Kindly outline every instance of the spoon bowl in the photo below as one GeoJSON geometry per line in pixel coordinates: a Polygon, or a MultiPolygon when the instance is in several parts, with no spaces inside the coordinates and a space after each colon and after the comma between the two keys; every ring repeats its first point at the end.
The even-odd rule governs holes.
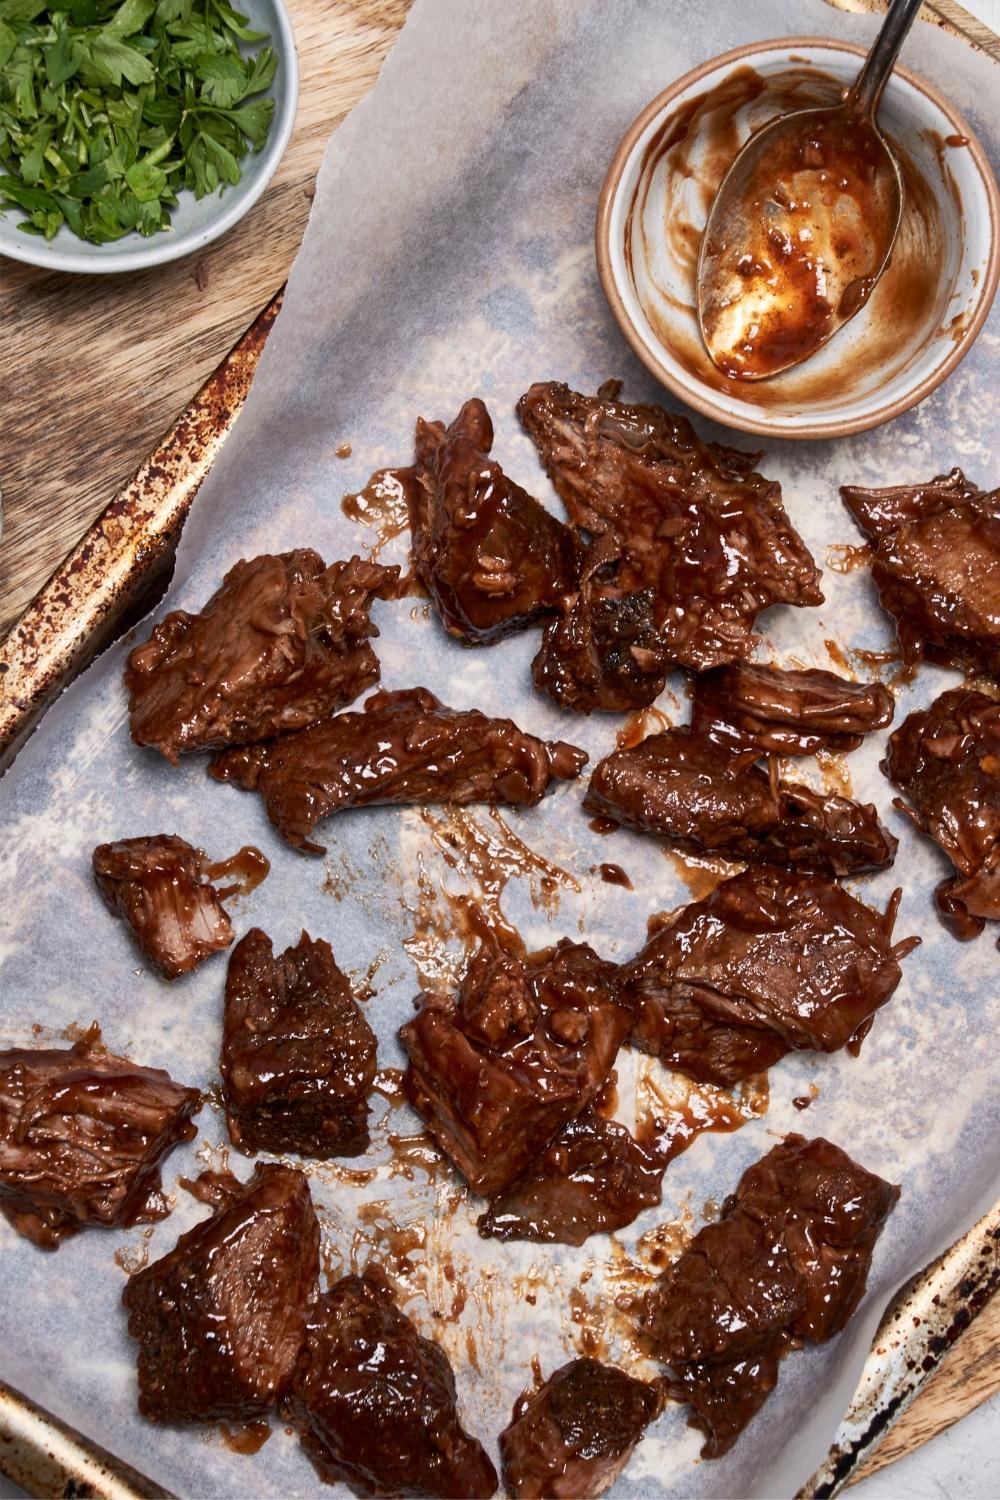
{"type": "Polygon", "coordinates": [[[777,118],[755,133],[733,162],[716,195],[703,235],[698,268],[698,313],[703,340],[716,366],[733,379],[765,379],[808,358],[863,307],[888,263],[902,216],[904,185],[897,160],[873,122],[846,114],[843,105],[800,110],[777,118]]]}
{"type": "Polygon", "coordinates": [[[705,345],[716,366],[732,379],[766,379],[806,360],[863,307],[888,262],[901,219],[904,189],[899,163],[875,124],[879,101],[903,43],[921,7],[922,0],[889,0],[889,10],[854,84],[840,105],[824,110],[793,110],[750,138],[727,172],[712,206],[697,267],[699,321],[705,345]]]}

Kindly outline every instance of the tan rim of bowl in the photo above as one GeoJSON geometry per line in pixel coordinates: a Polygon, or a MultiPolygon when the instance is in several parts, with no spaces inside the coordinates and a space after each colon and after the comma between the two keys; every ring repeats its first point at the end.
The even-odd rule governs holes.
{"type": "Polygon", "coordinates": [[[810,47],[865,57],[867,50],[855,44],[836,42],[827,37],[796,36],[755,43],[725,52],[683,75],[655,98],[638,115],[625,134],[609,166],[599,196],[595,236],[597,266],[602,288],[615,318],[633,351],[663,385],[687,404],[718,423],[744,431],[799,440],[845,436],[885,424],[925,399],[959,364],[973,344],[988,316],[1000,278],[1000,192],[984,149],[964,117],[927,81],[902,66],[893,70],[938,107],[960,135],[968,139],[968,149],[985,185],[990,217],[989,256],[976,310],[967,328],[942,361],[912,391],[862,418],[813,423],[788,431],[759,415],[722,412],[703,392],[677,379],[657,358],[640,337],[624,307],[611,267],[610,244],[611,209],[622,173],[637,140],[650,121],[679,94],[709,74],[759,54],[810,47]]]}

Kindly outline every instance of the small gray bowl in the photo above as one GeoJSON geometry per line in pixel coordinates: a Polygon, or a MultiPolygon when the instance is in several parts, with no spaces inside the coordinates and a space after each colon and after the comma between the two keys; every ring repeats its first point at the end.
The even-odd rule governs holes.
{"type": "Polygon", "coordinates": [[[80,239],[64,225],[50,242],[17,229],[23,215],[15,208],[0,213],[0,253],[12,259],[56,271],[89,274],[112,274],[144,269],[181,258],[204,247],[231,229],[261,197],[283,156],[292,131],[298,101],[298,61],[291,22],[281,0],[236,0],[236,8],[247,16],[254,29],[267,32],[278,59],[277,73],[267,96],[275,99],[275,109],[268,137],[261,152],[246,154],[241,163],[243,174],[239,183],[197,201],[190,191],[181,191],[170,228],[146,239],[134,231],[116,242],[97,245],[80,239]]]}

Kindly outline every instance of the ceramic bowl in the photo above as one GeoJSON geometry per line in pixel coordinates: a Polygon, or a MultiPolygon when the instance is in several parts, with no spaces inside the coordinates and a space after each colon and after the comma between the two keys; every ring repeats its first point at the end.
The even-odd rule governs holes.
{"type": "Polygon", "coordinates": [[[908,160],[906,208],[890,266],[864,309],[804,365],[763,381],[733,381],[715,369],[703,347],[696,312],[695,275],[702,233],[716,188],[736,152],[753,130],[786,109],[836,101],[857,73],[864,49],[816,38],[792,38],[735,49],[684,76],[649,104],[628,130],[609,168],[599,200],[596,241],[599,276],[614,315],[637,355],[668,389],[708,417],[743,431],[806,439],[844,435],[882,424],[921,401],[955,368],[975,339],[989,311],[1000,271],[1000,195],[986,155],[965,121],[931,85],[900,67],[888,82],[879,113],[879,126],[908,160]]]}
{"type": "Polygon", "coordinates": [[[281,0],[241,0],[238,8],[256,30],[266,32],[278,57],[278,69],[267,96],[275,99],[275,109],[268,137],[260,153],[248,153],[241,162],[241,182],[197,201],[190,191],[182,191],[169,229],[146,238],[134,232],[113,243],[95,245],[78,238],[64,225],[51,241],[21,232],[16,226],[23,216],[15,209],[0,213],[0,254],[33,265],[64,272],[109,274],[140,270],[172,261],[197,251],[232,228],[262,196],[284,153],[293,128],[298,96],[298,62],[291,22],[281,0]]]}

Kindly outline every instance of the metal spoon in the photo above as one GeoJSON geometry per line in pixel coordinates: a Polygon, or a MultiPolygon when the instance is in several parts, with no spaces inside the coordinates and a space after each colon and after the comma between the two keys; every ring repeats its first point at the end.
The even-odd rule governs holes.
{"type": "Polygon", "coordinates": [[[904,186],[898,161],[874,123],[880,96],[922,0],[892,0],[886,19],[851,90],[840,105],[800,110],[777,118],[753,134],[736,157],[718,189],[703,235],[698,268],[698,308],[703,340],[714,363],[730,378],[766,379],[808,358],[862,308],[887,265],[902,214],[904,186]]]}

